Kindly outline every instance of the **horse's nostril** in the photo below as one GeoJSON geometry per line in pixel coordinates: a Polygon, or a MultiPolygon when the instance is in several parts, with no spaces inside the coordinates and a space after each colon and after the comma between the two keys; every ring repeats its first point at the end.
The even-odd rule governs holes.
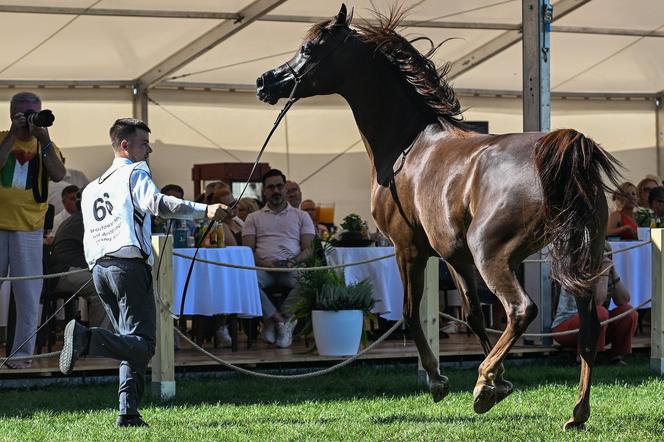
{"type": "Polygon", "coordinates": [[[262,88],[263,86],[263,76],[261,76],[257,78],[256,83],[257,88],[262,88]]]}

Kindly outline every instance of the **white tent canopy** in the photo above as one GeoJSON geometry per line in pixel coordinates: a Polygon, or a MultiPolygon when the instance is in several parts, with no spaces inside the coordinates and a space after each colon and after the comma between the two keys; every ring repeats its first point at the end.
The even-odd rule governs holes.
{"type": "MultiPolygon", "coordinates": [[[[68,158],[67,164],[94,176],[107,166],[110,155],[106,131],[115,118],[132,115],[132,85],[153,85],[146,92],[154,102],[148,105],[148,117],[157,149],[152,168],[159,183],[178,182],[190,193],[190,170],[193,163],[235,161],[225,150],[244,161],[252,162],[279,109],[257,101],[253,93],[255,79],[262,73],[284,62],[299,46],[304,33],[316,19],[334,16],[340,7],[340,1],[280,0],[160,0],[116,0],[10,1],[0,1],[0,19],[4,59],[0,66],[0,92],[5,100],[21,89],[35,90],[57,117],[51,133],[68,158]]],[[[664,3],[660,0],[557,0],[551,37],[552,127],[575,127],[596,139],[625,162],[631,180],[659,171],[657,150],[656,99],[664,87],[664,3]],[[555,14],[561,11],[570,11],[559,19],[555,14]]],[[[522,131],[520,92],[522,85],[521,43],[517,40],[490,58],[486,54],[510,34],[518,33],[521,20],[521,0],[410,0],[403,3],[414,6],[402,34],[428,36],[436,43],[450,38],[435,55],[436,63],[452,62],[452,84],[458,90],[467,120],[488,120],[492,133],[522,131]],[[466,71],[464,61],[471,58],[484,60],[466,71]]],[[[337,220],[351,210],[369,218],[369,167],[350,110],[339,96],[301,100],[288,114],[268,148],[270,165],[283,169],[293,180],[301,180],[348,147],[350,151],[303,184],[305,196],[320,201],[337,201],[337,220]]],[[[370,17],[370,0],[348,1],[347,6],[354,7],[354,23],[370,17]]],[[[378,10],[387,12],[393,1],[373,1],[378,10]]]]}

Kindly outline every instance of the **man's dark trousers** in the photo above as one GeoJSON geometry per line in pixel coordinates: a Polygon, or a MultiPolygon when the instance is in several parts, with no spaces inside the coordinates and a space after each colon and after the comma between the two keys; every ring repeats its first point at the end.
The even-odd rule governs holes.
{"type": "Polygon", "coordinates": [[[155,349],[156,317],[151,270],[144,260],[136,258],[113,258],[105,257],[98,260],[93,269],[93,279],[95,287],[104,305],[116,333],[100,328],[90,328],[89,356],[106,357],[120,360],[119,377],[119,410],[121,415],[137,415],[139,404],[144,392],[146,369],[155,349]]]}

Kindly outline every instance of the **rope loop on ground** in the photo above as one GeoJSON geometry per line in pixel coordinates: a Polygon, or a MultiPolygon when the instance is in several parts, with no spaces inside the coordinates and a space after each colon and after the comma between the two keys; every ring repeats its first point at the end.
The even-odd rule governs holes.
{"type": "MultiPolygon", "coordinates": [[[[268,272],[278,272],[282,273],[295,272],[306,272],[324,270],[329,270],[360,265],[394,257],[395,253],[350,263],[327,266],[305,267],[281,268],[250,266],[239,265],[203,259],[204,258],[195,258],[195,261],[213,265],[245,270],[260,270],[268,272]]],[[[192,256],[187,255],[175,252],[173,252],[173,256],[175,256],[187,259],[192,260],[192,256]]]]}
{"type": "Polygon", "coordinates": [[[245,369],[232,364],[220,358],[199,346],[184,333],[176,327],[174,327],[175,332],[185,339],[194,348],[213,360],[230,369],[244,374],[261,378],[272,379],[304,379],[324,375],[350,364],[374,348],[381,343],[399,327],[404,322],[403,318],[398,321],[384,334],[360,352],[357,354],[339,363],[327,368],[313,372],[293,375],[275,375],[257,372],[245,369]]]}
{"type": "MultiPolygon", "coordinates": [[[[522,337],[554,337],[570,335],[578,333],[580,329],[575,329],[561,332],[539,333],[525,333],[520,336],[522,337]]],[[[601,322],[599,326],[603,326],[619,319],[641,308],[650,303],[652,298],[649,298],[637,306],[630,309],[614,317],[601,322]]],[[[439,315],[444,318],[464,325],[470,329],[470,328],[467,322],[450,315],[443,312],[439,312],[439,315]]],[[[503,334],[505,330],[498,330],[489,328],[485,328],[487,332],[495,334],[503,334]]]]}

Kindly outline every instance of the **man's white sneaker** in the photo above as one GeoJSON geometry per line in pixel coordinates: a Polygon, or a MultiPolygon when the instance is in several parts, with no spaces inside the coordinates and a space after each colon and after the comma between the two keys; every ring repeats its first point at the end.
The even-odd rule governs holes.
{"type": "Polygon", "coordinates": [[[270,344],[274,344],[277,339],[275,328],[275,321],[269,318],[265,318],[263,322],[261,334],[262,339],[266,342],[270,344]]]}
{"type": "Polygon", "coordinates": [[[232,339],[229,332],[227,324],[219,327],[216,331],[216,337],[218,345],[222,348],[227,348],[232,346],[232,339]]]}
{"type": "Polygon", "coordinates": [[[285,322],[279,322],[276,326],[277,336],[276,343],[278,347],[283,348],[287,348],[292,345],[293,331],[297,323],[297,320],[289,320],[285,322]]]}

